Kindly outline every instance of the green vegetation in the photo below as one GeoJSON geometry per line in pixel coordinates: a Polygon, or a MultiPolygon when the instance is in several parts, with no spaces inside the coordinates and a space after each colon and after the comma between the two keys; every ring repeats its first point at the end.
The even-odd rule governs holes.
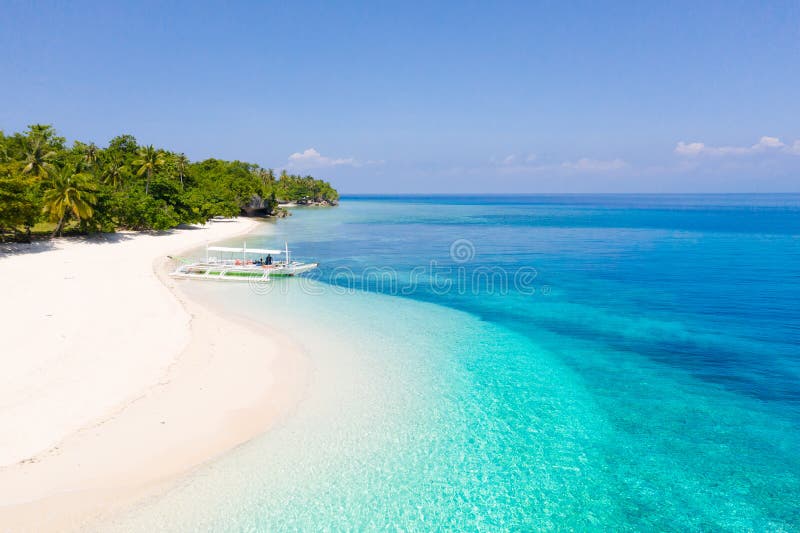
{"type": "Polygon", "coordinates": [[[274,171],[251,163],[213,159],[191,163],[184,154],[151,146],[140,146],[132,135],[115,136],[105,148],[76,141],[71,147],[49,125],[32,125],[24,132],[7,136],[0,130],[0,239],[27,240],[38,234],[60,235],[64,233],[110,232],[117,229],[164,230],[186,223],[204,222],[216,216],[235,216],[241,214],[275,214],[281,202],[336,204],[339,194],[328,182],[308,176],[291,175],[284,171],[276,178],[274,171]]]}
{"type": "MultiPolygon", "coordinates": [[[[274,189],[276,193],[277,198],[289,201],[294,201],[302,203],[313,202],[325,202],[334,203],[338,201],[339,196],[337,191],[326,181],[315,179],[310,176],[300,176],[287,174],[286,171],[282,171],[274,189]]],[[[268,171],[268,175],[271,176],[271,171],[268,171]]]]}

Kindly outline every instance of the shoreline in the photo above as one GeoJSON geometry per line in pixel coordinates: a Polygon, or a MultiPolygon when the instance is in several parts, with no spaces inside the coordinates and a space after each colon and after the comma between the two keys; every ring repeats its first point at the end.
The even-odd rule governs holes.
{"type": "MultiPolygon", "coordinates": [[[[269,429],[292,409],[303,396],[310,366],[300,347],[280,331],[239,318],[226,317],[187,297],[178,283],[167,276],[168,259],[162,253],[148,263],[164,296],[177,305],[186,319],[187,339],[154,383],[129,391],[129,399],[57,440],[54,445],[28,458],[0,468],[0,530],[27,531],[74,530],[106,519],[148,497],[157,496],[186,473],[269,429]]],[[[257,224],[248,220],[235,231],[215,238],[228,238],[250,232],[257,224]]],[[[180,253],[202,244],[195,242],[175,252],[180,253]]]]}

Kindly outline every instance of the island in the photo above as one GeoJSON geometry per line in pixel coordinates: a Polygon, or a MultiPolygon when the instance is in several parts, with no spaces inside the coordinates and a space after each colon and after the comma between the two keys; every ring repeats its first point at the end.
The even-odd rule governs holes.
{"type": "Polygon", "coordinates": [[[250,216],[286,216],[285,205],[307,205],[330,206],[338,204],[339,194],[327,180],[291,174],[284,170],[276,177],[275,171],[252,163],[211,158],[195,162],[190,161],[185,154],[151,145],[140,145],[132,135],[118,135],[103,149],[94,143],[74,142],[70,147],[51,125],[34,124],[24,132],[7,135],[0,132],[0,241],[29,241],[36,237],[113,232],[117,230],[167,230],[183,224],[203,223],[215,217],[250,216]]]}

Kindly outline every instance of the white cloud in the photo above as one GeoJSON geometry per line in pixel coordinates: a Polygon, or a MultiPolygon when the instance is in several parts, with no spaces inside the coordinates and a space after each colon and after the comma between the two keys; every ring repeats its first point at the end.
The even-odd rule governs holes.
{"type": "Polygon", "coordinates": [[[690,156],[698,155],[702,153],[706,150],[705,144],[700,142],[686,143],[681,141],[677,143],[675,150],[674,150],[676,154],[690,156]]]}
{"type": "Polygon", "coordinates": [[[776,137],[762,136],[759,141],[759,142],[752,146],[752,149],[756,151],[762,151],[767,149],[776,148],[782,148],[786,145],[776,137]]]}
{"type": "Polygon", "coordinates": [[[588,173],[614,171],[629,167],[628,163],[621,159],[602,160],[587,158],[582,158],[572,161],[554,162],[539,162],[537,155],[532,153],[527,155],[511,154],[499,160],[493,157],[488,161],[500,174],[531,174],[553,172],[583,172],[588,173]]]}
{"type": "Polygon", "coordinates": [[[791,153],[800,155],[800,141],[796,141],[792,147],[785,145],[778,137],[762,136],[757,143],[750,146],[710,146],[700,142],[693,142],[687,143],[682,141],[677,143],[674,152],[679,155],[691,157],[708,155],[709,156],[741,156],[766,153],[791,153]]]}
{"type": "Polygon", "coordinates": [[[617,170],[627,167],[629,165],[623,160],[618,158],[610,160],[599,160],[587,158],[581,158],[575,161],[568,161],[561,164],[562,168],[576,171],[587,172],[599,172],[617,170]]]}
{"type": "Polygon", "coordinates": [[[287,166],[291,168],[304,169],[320,168],[347,165],[352,166],[359,166],[359,163],[353,158],[333,158],[324,156],[314,148],[309,148],[301,152],[297,152],[290,155],[288,161],[287,166]]]}
{"type": "MultiPolygon", "coordinates": [[[[510,154],[504,158],[499,162],[500,165],[509,166],[518,166],[529,165],[534,162],[537,158],[536,154],[531,153],[526,155],[524,154],[510,154]]],[[[494,157],[490,158],[490,163],[494,164],[498,162],[494,157]]]]}

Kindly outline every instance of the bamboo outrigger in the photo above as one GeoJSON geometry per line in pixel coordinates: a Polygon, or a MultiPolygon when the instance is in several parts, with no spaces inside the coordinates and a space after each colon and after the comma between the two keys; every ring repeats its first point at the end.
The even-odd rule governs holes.
{"type": "Polygon", "coordinates": [[[291,260],[287,242],[284,249],[271,249],[249,248],[245,242],[242,248],[215,246],[206,246],[206,256],[204,261],[198,261],[179,265],[170,275],[174,277],[209,280],[227,280],[231,281],[252,280],[267,280],[274,276],[294,276],[317,268],[318,263],[304,263],[291,260]],[[231,257],[223,258],[212,256],[212,252],[232,255],[231,257]],[[278,256],[284,254],[283,261],[273,261],[272,256],[278,256]],[[254,254],[259,259],[250,259],[254,254]]]}

